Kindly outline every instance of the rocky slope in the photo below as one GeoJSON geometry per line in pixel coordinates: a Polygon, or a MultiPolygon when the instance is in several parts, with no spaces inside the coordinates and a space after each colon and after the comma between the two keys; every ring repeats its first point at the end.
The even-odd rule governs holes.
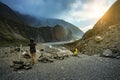
{"type": "Polygon", "coordinates": [[[97,23],[94,25],[93,29],[88,31],[84,36],[83,39],[86,39],[93,36],[101,34],[105,34],[103,33],[106,32],[108,30],[109,26],[113,25],[120,24],[120,14],[119,16],[120,12],[120,9],[119,11],[120,7],[120,0],[117,0],[110,8],[103,16],[103,17],[99,19],[97,23]]]}
{"type": "Polygon", "coordinates": [[[119,17],[120,11],[120,0],[119,0],[115,2],[111,7],[105,14],[95,25],[93,28],[93,29],[90,30],[85,33],[82,39],[74,43],[70,44],[69,44],[66,46],[72,49],[74,49],[76,46],[80,51],[82,53],[87,54],[92,55],[90,54],[100,53],[100,54],[104,52],[105,49],[109,49],[116,53],[120,53],[120,15],[119,17]],[[69,47],[70,46],[72,47],[69,47]]]}

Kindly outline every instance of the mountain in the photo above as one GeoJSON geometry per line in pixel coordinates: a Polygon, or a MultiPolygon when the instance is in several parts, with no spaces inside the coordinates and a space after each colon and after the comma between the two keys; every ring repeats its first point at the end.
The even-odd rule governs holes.
{"type": "MultiPolygon", "coordinates": [[[[52,26],[52,27],[48,25],[49,26],[38,26],[40,27],[33,25],[32,25],[25,19],[28,19],[28,17],[26,17],[23,15],[18,13],[10,8],[6,5],[0,2],[0,30],[1,28],[0,33],[0,46],[7,45],[5,46],[12,45],[16,45],[21,43],[23,44],[27,44],[30,38],[34,38],[37,42],[46,42],[63,41],[75,40],[81,37],[78,37],[79,31],[81,34],[81,31],[76,28],[77,27],[73,28],[72,28],[74,32],[74,35],[72,31],[72,30],[68,29],[70,28],[65,28],[65,27],[56,23],[56,25],[52,26]]],[[[33,18],[28,20],[37,19],[31,16],[30,18],[33,18]]]]}
{"type": "Polygon", "coordinates": [[[120,12],[120,9],[119,11],[120,7],[120,0],[117,0],[116,3],[113,4],[111,8],[110,6],[110,9],[105,13],[101,19],[99,19],[97,23],[96,23],[91,31],[89,31],[84,35],[84,39],[89,38],[87,37],[92,37],[92,36],[100,34],[106,32],[106,31],[109,27],[109,26],[117,24],[120,24],[120,20],[119,22],[120,18],[120,14],[119,16],[120,12]],[[91,34],[92,33],[93,33],[95,34],[90,36],[88,33],[87,35],[88,32],[91,34]]]}
{"type": "Polygon", "coordinates": [[[119,16],[120,12],[120,0],[117,0],[110,8],[98,21],[94,26],[93,29],[89,30],[83,35],[82,39],[75,42],[71,44],[68,44],[67,47],[70,48],[75,49],[73,48],[77,47],[81,53],[87,54],[92,55],[90,54],[95,54],[97,53],[102,54],[105,49],[110,49],[116,51],[118,53],[120,53],[120,44],[119,46],[120,42],[120,14],[119,16]]]}
{"type": "Polygon", "coordinates": [[[23,24],[24,23],[22,19],[20,19],[16,13],[10,8],[6,5],[0,2],[0,18],[3,19],[1,18],[5,19],[10,20],[23,24]]]}
{"type": "Polygon", "coordinates": [[[83,35],[84,34],[83,31],[82,32],[79,28],[72,24],[63,20],[59,19],[53,19],[40,17],[39,19],[29,15],[22,15],[19,13],[17,11],[17,15],[18,13],[19,15],[27,24],[31,26],[38,27],[38,28],[41,27],[46,27],[47,26],[52,27],[56,27],[54,26],[59,25],[63,27],[64,27],[64,28],[67,32],[71,32],[72,34],[72,38],[73,40],[80,39],[83,35]]]}

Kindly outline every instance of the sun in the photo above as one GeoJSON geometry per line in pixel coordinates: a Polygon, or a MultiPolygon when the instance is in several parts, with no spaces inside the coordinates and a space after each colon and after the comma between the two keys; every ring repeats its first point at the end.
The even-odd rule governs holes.
{"type": "Polygon", "coordinates": [[[93,4],[92,6],[91,4],[91,11],[90,9],[91,13],[91,16],[94,18],[98,18],[98,19],[102,17],[107,10],[107,7],[104,5],[93,4]]]}

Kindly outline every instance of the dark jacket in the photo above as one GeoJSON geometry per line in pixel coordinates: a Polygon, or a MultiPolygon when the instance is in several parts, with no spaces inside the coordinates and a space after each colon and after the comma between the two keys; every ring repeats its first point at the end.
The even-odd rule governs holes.
{"type": "Polygon", "coordinates": [[[28,46],[30,46],[30,53],[35,53],[36,51],[36,47],[35,49],[36,43],[29,43],[28,46]]]}

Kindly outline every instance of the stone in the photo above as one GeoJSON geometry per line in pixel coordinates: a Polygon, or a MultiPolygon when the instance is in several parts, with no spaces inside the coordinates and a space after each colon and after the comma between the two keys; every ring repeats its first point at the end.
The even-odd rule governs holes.
{"type": "Polygon", "coordinates": [[[120,56],[117,56],[116,59],[120,59],[120,56]]]}
{"type": "Polygon", "coordinates": [[[54,62],[53,59],[51,59],[47,57],[42,57],[38,59],[38,61],[46,63],[49,62],[54,62]]]}
{"type": "Polygon", "coordinates": [[[115,53],[111,50],[110,49],[107,49],[103,52],[102,56],[106,57],[115,58],[119,58],[120,54],[119,53],[115,53]]]}
{"type": "Polygon", "coordinates": [[[113,53],[110,49],[106,49],[103,53],[102,56],[108,57],[112,56],[112,52],[113,53]]]}
{"type": "Polygon", "coordinates": [[[24,65],[20,64],[15,64],[13,68],[16,69],[23,69],[24,67],[24,65]]]}
{"type": "Polygon", "coordinates": [[[48,59],[49,62],[54,62],[54,60],[52,59],[48,59]]]}
{"type": "Polygon", "coordinates": [[[31,58],[31,57],[27,50],[26,50],[22,52],[22,56],[27,59],[31,58]]]}
{"type": "Polygon", "coordinates": [[[19,52],[20,50],[20,48],[19,47],[15,47],[15,51],[19,52]]]}
{"type": "Polygon", "coordinates": [[[32,69],[32,66],[25,66],[24,69],[27,70],[32,69]]]}
{"type": "Polygon", "coordinates": [[[32,65],[29,63],[28,62],[26,63],[22,61],[13,61],[13,65],[10,65],[10,69],[11,68],[15,71],[22,70],[23,69],[28,70],[32,68],[32,65]]]}
{"type": "Polygon", "coordinates": [[[6,51],[5,54],[8,54],[6,51]]]}
{"type": "Polygon", "coordinates": [[[95,42],[99,43],[100,42],[104,39],[100,36],[96,36],[95,38],[95,42]]]}
{"type": "Polygon", "coordinates": [[[23,64],[25,62],[21,61],[13,61],[14,64],[23,64]]]}

